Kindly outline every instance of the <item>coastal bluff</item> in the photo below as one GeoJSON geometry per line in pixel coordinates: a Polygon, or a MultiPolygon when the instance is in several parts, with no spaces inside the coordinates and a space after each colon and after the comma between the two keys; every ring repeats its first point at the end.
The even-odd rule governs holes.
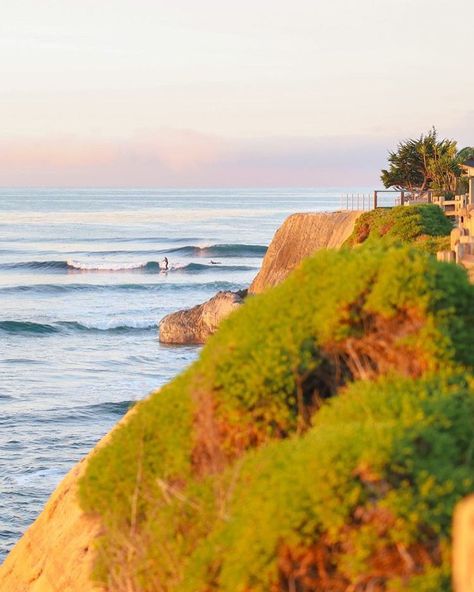
{"type": "Polygon", "coordinates": [[[103,589],[92,584],[91,576],[94,560],[93,544],[95,539],[100,533],[100,525],[97,520],[85,515],[80,508],[77,497],[78,482],[85,470],[88,457],[85,457],[71,470],[55,490],[39,516],[15,546],[0,567],[0,591],[5,592],[101,592],[103,589]]]}
{"type": "MultiPolygon", "coordinates": [[[[77,496],[78,482],[86,470],[89,459],[97,448],[104,445],[110,437],[112,432],[103,438],[94,450],[74,467],[57,487],[42,512],[11,551],[0,569],[0,590],[19,592],[102,592],[102,588],[92,584],[91,573],[95,557],[94,540],[102,533],[99,521],[81,511],[77,496]]],[[[319,249],[340,247],[351,233],[355,222],[361,212],[337,212],[333,213],[304,213],[291,215],[276,233],[265,256],[261,270],[252,283],[250,292],[256,294],[280,282],[304,259],[319,249]]],[[[239,307],[244,298],[244,293],[220,292],[208,302],[185,311],[180,311],[164,318],[160,326],[160,340],[169,339],[173,343],[201,343],[216,330],[221,320],[239,307]]]]}
{"type": "MultiPolygon", "coordinates": [[[[297,213],[289,216],[275,234],[264,258],[261,269],[253,281],[248,291],[249,294],[257,294],[280,283],[304,259],[321,249],[340,248],[351,234],[357,219],[362,211],[339,211],[328,213],[297,213]]],[[[208,301],[190,309],[178,311],[165,316],[159,323],[159,341],[166,344],[202,344],[216,331],[221,321],[242,304],[245,296],[244,292],[220,292],[208,301]]]]}
{"type": "Polygon", "coordinates": [[[91,576],[95,560],[94,542],[101,533],[101,524],[98,519],[83,512],[79,504],[78,493],[78,485],[87,468],[89,459],[100,448],[108,443],[116,428],[124,423],[135,410],[131,409],[99,442],[86,456],[73,467],[56,488],[38,517],[12,549],[0,568],[0,592],[105,592],[104,588],[94,583],[91,576]]]}
{"type": "Polygon", "coordinates": [[[297,213],[288,217],[274,235],[263,261],[261,269],[249,287],[249,294],[257,294],[282,282],[295,267],[304,259],[321,249],[340,248],[352,233],[357,218],[361,215],[363,211],[340,211],[328,213],[297,213]]]}

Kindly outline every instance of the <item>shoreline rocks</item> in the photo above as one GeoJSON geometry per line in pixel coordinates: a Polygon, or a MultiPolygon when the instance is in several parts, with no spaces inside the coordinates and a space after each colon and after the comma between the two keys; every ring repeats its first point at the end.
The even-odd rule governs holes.
{"type": "Polygon", "coordinates": [[[161,343],[170,344],[202,344],[214,333],[221,322],[242,304],[247,291],[234,292],[228,291],[221,291],[209,300],[190,309],[181,310],[166,316],[159,322],[159,339],[161,343]]]}

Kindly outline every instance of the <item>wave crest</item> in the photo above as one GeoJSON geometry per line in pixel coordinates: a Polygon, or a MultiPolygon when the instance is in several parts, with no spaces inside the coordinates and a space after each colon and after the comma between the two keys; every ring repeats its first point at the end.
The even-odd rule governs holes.
{"type": "Polygon", "coordinates": [[[223,258],[228,257],[233,257],[260,258],[264,256],[267,250],[267,247],[262,245],[242,244],[214,244],[216,245],[204,246],[199,246],[189,245],[172,249],[160,251],[163,253],[178,254],[189,256],[202,257],[219,257],[223,258]]]}
{"type": "Polygon", "coordinates": [[[47,323],[39,323],[27,321],[21,321],[12,320],[8,321],[0,321],[0,332],[15,335],[47,335],[62,332],[68,333],[75,332],[108,333],[115,333],[120,334],[136,332],[143,332],[153,330],[157,327],[156,323],[147,321],[134,323],[111,325],[113,324],[106,323],[99,325],[90,325],[73,321],[62,321],[51,324],[47,323]]]}
{"type": "Polygon", "coordinates": [[[167,270],[162,270],[159,261],[151,261],[129,264],[113,264],[108,262],[102,263],[89,263],[70,260],[61,261],[54,260],[50,261],[35,261],[0,264],[0,269],[19,270],[19,269],[42,270],[48,271],[53,270],[60,271],[83,272],[131,272],[135,271],[158,272],[166,273],[173,272],[191,272],[211,270],[216,271],[242,271],[256,269],[256,267],[240,265],[203,264],[199,263],[177,264],[173,265],[167,270]]]}

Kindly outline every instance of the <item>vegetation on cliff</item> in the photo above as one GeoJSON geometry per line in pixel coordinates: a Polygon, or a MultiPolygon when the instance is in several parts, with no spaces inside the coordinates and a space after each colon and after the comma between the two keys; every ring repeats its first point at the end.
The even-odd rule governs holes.
{"type": "Polygon", "coordinates": [[[395,151],[390,151],[388,159],[389,167],[381,171],[381,179],[385,187],[393,187],[410,191],[420,191],[433,190],[448,197],[458,191],[463,192],[467,190],[466,182],[461,165],[474,152],[470,146],[458,151],[457,142],[450,139],[439,140],[437,130],[433,127],[429,132],[415,139],[407,139],[399,143],[395,151]]]}
{"type": "Polygon", "coordinates": [[[420,249],[371,241],[355,250],[323,251],[303,263],[282,285],[249,300],[221,326],[192,367],[136,407],[128,422],[116,430],[109,444],[93,456],[79,489],[83,508],[101,516],[104,532],[98,546],[97,577],[115,591],[247,592],[333,590],[413,590],[429,592],[449,589],[449,528],[452,509],[459,497],[472,490],[474,395],[471,376],[474,363],[474,291],[461,268],[439,262],[420,249]]]}
{"type": "Polygon", "coordinates": [[[440,250],[449,249],[450,235],[452,228],[452,223],[438,206],[433,204],[418,204],[410,206],[400,206],[393,208],[379,208],[362,214],[357,220],[352,234],[346,242],[346,245],[353,246],[363,243],[368,240],[382,240],[385,244],[410,243],[433,254],[440,250]]]}

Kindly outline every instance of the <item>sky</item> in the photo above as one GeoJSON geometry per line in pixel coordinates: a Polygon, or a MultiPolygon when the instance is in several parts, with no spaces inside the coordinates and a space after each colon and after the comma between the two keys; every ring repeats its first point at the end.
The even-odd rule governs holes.
{"type": "Polygon", "coordinates": [[[470,0],[243,0],[236,2],[209,0],[2,0],[0,31],[0,185],[9,186],[295,187],[380,185],[379,172],[386,164],[387,151],[403,138],[416,136],[436,125],[441,136],[458,139],[460,147],[474,144],[474,87],[471,39],[474,33],[474,2],[470,0]]]}

